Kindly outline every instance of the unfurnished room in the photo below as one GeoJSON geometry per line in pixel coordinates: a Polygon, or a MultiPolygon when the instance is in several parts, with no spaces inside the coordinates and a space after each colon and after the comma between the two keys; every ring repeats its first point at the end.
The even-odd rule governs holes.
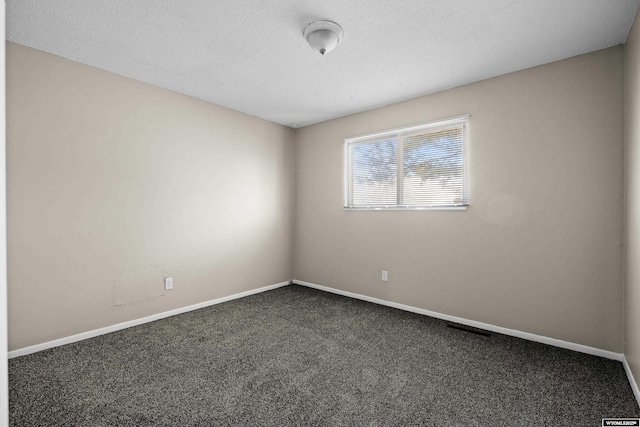
{"type": "Polygon", "coordinates": [[[640,426],[640,35],[639,0],[310,0],[240,1],[8,0],[4,6],[5,131],[0,168],[0,354],[0,426],[418,426],[640,426]]]}

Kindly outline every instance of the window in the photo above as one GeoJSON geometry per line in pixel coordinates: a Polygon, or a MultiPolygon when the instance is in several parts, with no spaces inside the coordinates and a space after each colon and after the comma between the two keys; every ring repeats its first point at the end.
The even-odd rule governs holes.
{"type": "Polygon", "coordinates": [[[360,209],[399,209],[456,208],[468,206],[467,177],[465,155],[466,123],[469,116],[463,116],[441,121],[384,132],[345,139],[346,168],[345,179],[345,208],[360,209]]]}

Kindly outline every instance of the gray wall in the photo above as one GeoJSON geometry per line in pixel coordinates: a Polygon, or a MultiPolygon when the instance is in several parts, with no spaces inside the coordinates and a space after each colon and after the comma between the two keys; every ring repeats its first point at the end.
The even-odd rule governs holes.
{"type": "Polygon", "coordinates": [[[628,37],[625,47],[625,114],[625,191],[625,235],[626,239],[625,252],[625,338],[624,353],[636,380],[640,380],[640,206],[640,18],[637,17],[628,37]]]}
{"type": "Polygon", "coordinates": [[[291,129],[9,42],[7,50],[8,251],[8,313],[10,350],[289,280],[292,274],[293,168],[293,133],[291,129]],[[174,291],[163,291],[163,276],[174,277],[174,291]]]}
{"type": "Polygon", "coordinates": [[[505,327],[621,353],[622,347],[623,97],[623,48],[615,47],[299,129],[296,133],[296,226],[294,235],[295,279],[505,327]],[[343,138],[465,114],[469,113],[470,208],[464,211],[343,211],[343,138]],[[389,283],[380,281],[381,270],[389,270],[389,283]]]}

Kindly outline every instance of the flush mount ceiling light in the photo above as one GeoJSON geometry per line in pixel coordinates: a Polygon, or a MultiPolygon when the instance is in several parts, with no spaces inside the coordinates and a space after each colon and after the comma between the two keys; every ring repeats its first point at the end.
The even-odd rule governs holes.
{"type": "Polygon", "coordinates": [[[311,47],[322,55],[334,49],[341,39],[343,35],[343,30],[337,23],[325,20],[322,20],[313,22],[306,26],[303,33],[305,38],[311,47]]]}

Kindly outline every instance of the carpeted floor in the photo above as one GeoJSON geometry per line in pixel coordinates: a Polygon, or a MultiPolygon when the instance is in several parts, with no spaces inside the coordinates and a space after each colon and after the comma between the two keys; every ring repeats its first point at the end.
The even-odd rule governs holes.
{"type": "Polygon", "coordinates": [[[600,426],[602,417],[640,417],[639,410],[621,363],[497,334],[487,337],[447,327],[443,321],[293,285],[31,355],[9,360],[10,425],[17,426],[67,425],[74,426],[354,425],[517,426],[600,426]]]}

